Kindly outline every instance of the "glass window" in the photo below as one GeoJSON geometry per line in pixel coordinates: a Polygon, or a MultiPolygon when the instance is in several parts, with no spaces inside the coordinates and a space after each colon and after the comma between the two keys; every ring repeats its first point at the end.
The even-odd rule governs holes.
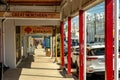
{"type": "Polygon", "coordinates": [[[95,54],[93,55],[104,55],[105,51],[105,48],[98,48],[90,50],[95,54]]]}

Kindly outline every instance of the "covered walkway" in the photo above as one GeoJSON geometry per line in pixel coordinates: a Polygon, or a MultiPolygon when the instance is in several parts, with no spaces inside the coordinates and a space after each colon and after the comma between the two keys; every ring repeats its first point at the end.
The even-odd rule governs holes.
{"type": "Polygon", "coordinates": [[[21,64],[17,66],[19,67],[15,69],[11,69],[7,70],[4,74],[3,80],[76,80],[72,78],[64,78],[64,77],[61,73],[63,72],[60,70],[58,70],[59,66],[57,63],[54,63],[54,58],[46,57],[44,53],[44,50],[42,54],[42,50],[37,51],[36,49],[35,51],[36,53],[32,55],[30,55],[20,63],[21,64]]]}
{"type": "MultiPolygon", "coordinates": [[[[63,80],[65,79],[72,80],[75,78],[64,78],[64,76],[62,76],[62,71],[58,70],[59,67],[64,70],[65,68],[67,71],[66,76],[70,76],[72,75],[71,56],[72,51],[71,48],[72,36],[71,32],[74,32],[72,23],[72,18],[78,15],[78,27],[77,31],[79,36],[79,51],[77,62],[78,60],[77,71],[79,71],[77,75],[79,80],[86,80],[86,72],[87,68],[91,71],[95,71],[94,66],[92,68],[90,63],[88,67],[87,64],[87,55],[86,50],[87,44],[86,39],[88,39],[87,34],[88,36],[87,28],[88,30],[88,24],[87,26],[88,21],[92,22],[93,26],[93,29],[91,24],[89,25],[91,30],[94,29],[92,33],[93,33],[93,40],[95,43],[96,39],[96,33],[98,29],[98,27],[101,28],[101,24],[99,24],[99,26],[96,25],[98,21],[96,17],[93,17],[94,20],[89,19],[87,16],[88,13],[86,11],[96,5],[104,1],[105,3],[104,8],[104,12],[102,13],[106,16],[102,16],[100,22],[102,22],[103,27],[104,31],[100,30],[100,35],[103,31],[104,35],[104,39],[103,40],[105,44],[105,49],[104,54],[105,52],[104,60],[99,60],[104,63],[105,79],[106,80],[118,80],[119,74],[118,69],[119,71],[119,68],[118,63],[119,65],[118,57],[119,53],[118,51],[120,47],[118,46],[119,40],[118,41],[119,29],[119,22],[118,24],[119,18],[119,0],[4,0],[0,1],[1,6],[0,7],[0,46],[1,44],[0,53],[0,62],[1,64],[11,68],[5,72],[2,78],[4,78],[1,80],[48,80],[46,79],[53,80],[63,80]],[[52,54],[52,56],[55,55],[56,59],[51,59],[50,57],[46,57],[44,53],[38,51],[42,51],[40,50],[35,51],[35,54],[30,54],[28,55],[27,49],[29,50],[30,46],[32,46],[29,42],[29,36],[33,34],[38,34],[40,37],[41,34],[46,35],[48,36],[41,36],[43,38],[47,37],[49,40],[47,38],[47,42],[50,43],[47,47],[48,47],[52,54]],[[64,48],[65,50],[64,44],[65,38],[64,40],[65,37],[67,41],[67,70],[66,67],[64,56],[64,48]],[[56,50],[59,48],[61,56],[61,65],[57,65],[54,61],[58,62],[57,61],[57,55],[58,51],[56,50]],[[60,40],[59,42],[61,47],[58,47],[58,34],[60,34],[60,40]],[[65,32],[65,21],[67,24],[66,28],[67,36],[66,38],[65,32]],[[22,60],[21,64],[17,66],[17,64],[22,60]],[[115,56],[113,58],[113,52],[115,56]],[[26,58],[24,60],[24,57],[28,57],[26,58]],[[102,17],[104,17],[103,21],[102,17]],[[113,48],[114,45],[114,50],[113,48]]],[[[31,39],[31,43],[33,43],[33,39],[31,39]]],[[[3,74],[3,70],[1,70],[2,75],[3,74]]],[[[100,12],[97,9],[96,12],[100,12]]],[[[99,61],[98,57],[96,61],[99,61]]],[[[1,68],[3,69],[3,65],[1,68]]],[[[94,15],[97,16],[97,14],[94,15]]],[[[93,80],[95,79],[90,79],[93,80]]]]}

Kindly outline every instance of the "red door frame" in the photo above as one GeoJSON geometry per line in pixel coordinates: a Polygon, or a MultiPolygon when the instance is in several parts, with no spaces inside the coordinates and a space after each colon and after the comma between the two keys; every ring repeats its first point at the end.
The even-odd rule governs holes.
{"type": "Polygon", "coordinates": [[[84,73],[85,75],[84,68],[84,35],[85,37],[84,32],[84,12],[85,11],[81,10],[79,12],[79,40],[80,44],[79,45],[80,47],[79,51],[80,49],[79,58],[79,80],[84,80],[84,73]]]}
{"type": "Polygon", "coordinates": [[[61,40],[62,46],[61,47],[62,51],[61,62],[61,68],[64,68],[65,67],[64,62],[64,23],[62,21],[60,25],[61,31],[61,40]]]}
{"type": "Polygon", "coordinates": [[[69,76],[71,73],[71,17],[68,17],[68,71],[67,72],[69,76]]]}
{"type": "Polygon", "coordinates": [[[113,80],[113,0],[105,0],[105,48],[106,46],[105,51],[105,80],[113,80]]]}

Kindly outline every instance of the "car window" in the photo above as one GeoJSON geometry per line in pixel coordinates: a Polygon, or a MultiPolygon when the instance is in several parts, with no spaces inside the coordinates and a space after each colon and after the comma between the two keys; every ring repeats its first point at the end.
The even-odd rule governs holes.
{"type": "Polygon", "coordinates": [[[91,50],[90,50],[88,51],[87,52],[88,57],[89,56],[93,56],[93,54],[91,50]]]}
{"type": "Polygon", "coordinates": [[[78,46],[79,44],[79,40],[77,39],[73,39],[71,45],[74,46],[78,46]]]}
{"type": "Polygon", "coordinates": [[[91,52],[93,52],[94,55],[104,55],[105,51],[105,48],[94,48],[96,49],[92,49],[91,52]]]}
{"type": "Polygon", "coordinates": [[[76,48],[76,52],[79,52],[79,48],[76,48]]]}
{"type": "Polygon", "coordinates": [[[64,46],[68,47],[67,46],[67,43],[68,42],[64,41],[64,46]]]}
{"type": "Polygon", "coordinates": [[[120,47],[119,49],[119,55],[120,53],[120,47]]]}

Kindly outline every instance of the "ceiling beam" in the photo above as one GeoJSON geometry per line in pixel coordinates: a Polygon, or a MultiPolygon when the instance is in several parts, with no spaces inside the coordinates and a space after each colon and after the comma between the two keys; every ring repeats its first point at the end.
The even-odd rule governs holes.
{"type": "Polygon", "coordinates": [[[43,6],[47,5],[48,6],[60,5],[61,4],[61,0],[4,0],[11,5],[39,5],[43,6]]]}
{"type": "Polygon", "coordinates": [[[10,7],[10,11],[29,11],[42,12],[60,12],[60,6],[22,6],[16,5],[18,6],[12,5],[10,7]]]}
{"type": "Polygon", "coordinates": [[[87,1],[83,1],[83,3],[81,5],[81,9],[83,10],[87,10],[91,8],[92,7],[93,7],[98,4],[104,1],[105,0],[85,0],[87,1]]]}

